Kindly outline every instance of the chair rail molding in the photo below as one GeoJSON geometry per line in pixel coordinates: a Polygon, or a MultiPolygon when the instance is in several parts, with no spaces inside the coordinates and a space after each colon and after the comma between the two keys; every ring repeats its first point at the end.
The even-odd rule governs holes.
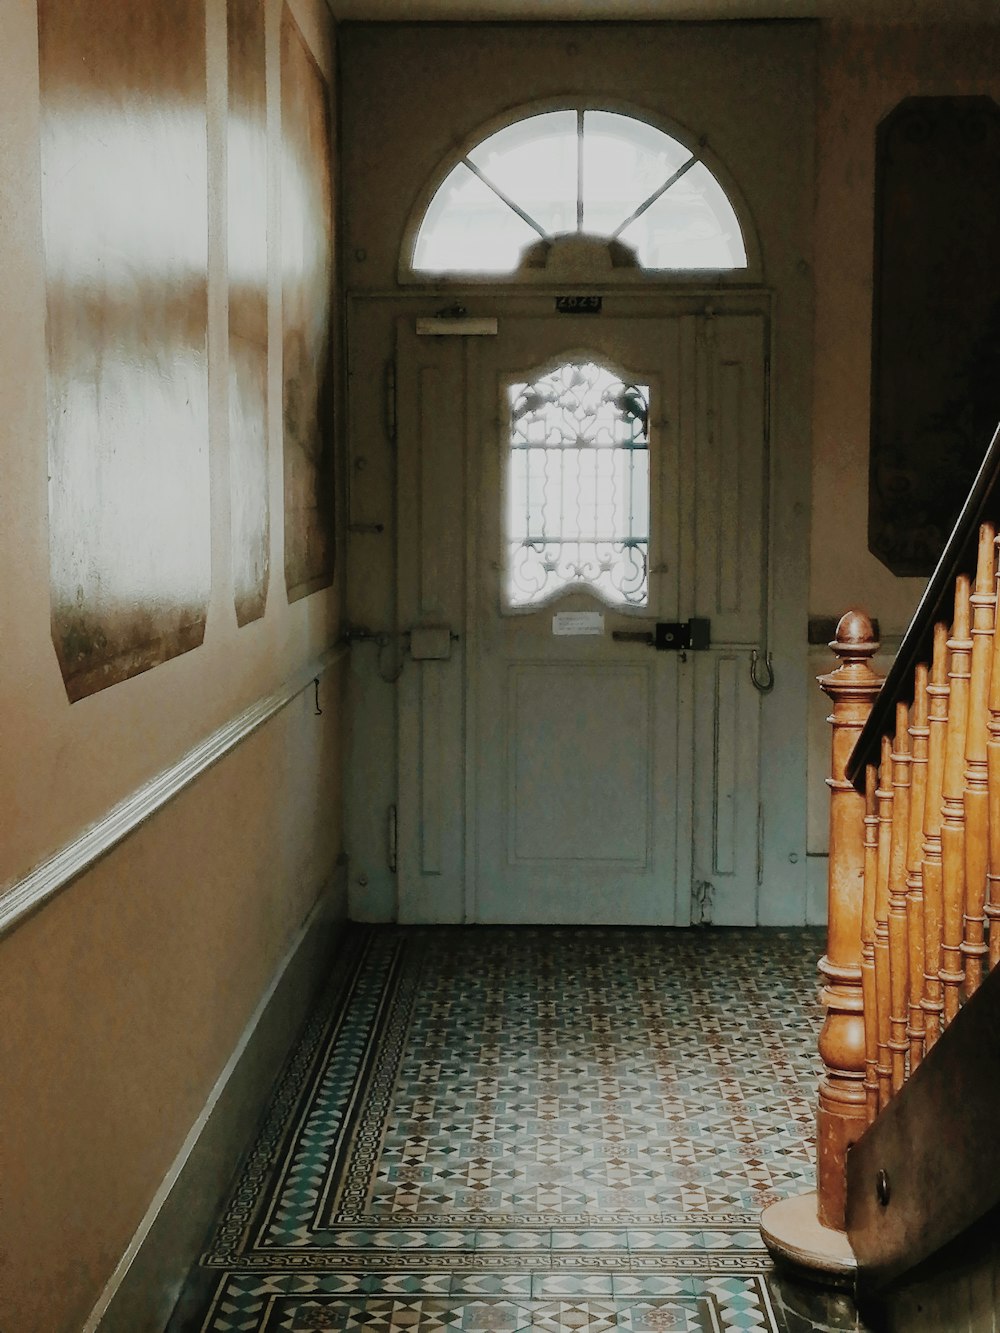
{"type": "Polygon", "coordinates": [[[5,934],[85,872],[206,771],[275,716],[348,653],[349,643],[341,641],[336,643],[272,694],[262,697],[189,750],[182,758],[142,785],[33,870],[0,890],[0,936],[5,934]]]}

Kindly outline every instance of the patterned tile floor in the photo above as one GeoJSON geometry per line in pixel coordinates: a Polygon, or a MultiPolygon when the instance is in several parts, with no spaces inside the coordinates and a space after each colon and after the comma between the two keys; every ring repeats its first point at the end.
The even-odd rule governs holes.
{"type": "Polygon", "coordinates": [[[334,982],[291,1056],[217,1228],[175,1311],[168,1333],[307,1333],[311,1330],[642,1330],[649,1333],[720,1333],[858,1327],[848,1302],[804,1295],[776,1279],[756,1228],[768,1202],[812,1187],[817,961],[824,941],[816,931],[354,927],[335,964],[334,982]]]}

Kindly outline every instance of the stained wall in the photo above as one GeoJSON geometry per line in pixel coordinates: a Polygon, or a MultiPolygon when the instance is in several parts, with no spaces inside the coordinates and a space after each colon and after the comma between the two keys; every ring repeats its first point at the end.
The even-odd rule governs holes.
{"type": "MultiPolygon", "coordinates": [[[[234,110],[260,130],[253,152],[262,166],[248,204],[258,211],[231,325],[226,249],[237,245],[227,221],[227,15],[225,2],[184,3],[183,50],[164,50],[173,6],[130,0],[129,57],[121,54],[119,9],[92,0],[4,0],[0,51],[0,553],[5,573],[0,632],[0,892],[15,885],[191,748],[310,666],[339,637],[342,560],[324,587],[290,603],[283,574],[280,0],[264,0],[264,120],[252,89],[234,110]],[[125,653],[104,653],[131,668],[88,676],[87,688],[74,689],[60,626],[68,605],[93,610],[108,644],[106,609],[124,608],[125,653]],[[158,136],[188,135],[187,153],[161,164],[175,173],[168,219],[151,214],[158,136]],[[198,631],[160,652],[178,607],[198,631]],[[79,66],[59,24],[88,30],[79,66]],[[230,413],[232,380],[251,378],[239,412],[230,413]],[[139,630],[155,651],[139,662],[128,654],[139,630]],[[131,117],[137,108],[158,126],[150,136],[131,117]],[[231,337],[249,344],[243,359],[228,354],[231,337]],[[117,181],[121,213],[106,189],[117,181]]],[[[0,1327],[17,1333],[69,1333],[81,1329],[286,952],[334,871],[340,850],[340,683],[337,667],[323,676],[317,715],[313,692],[302,694],[92,867],[0,938],[0,1327]]],[[[328,88],[333,80],[332,28],[321,0],[288,0],[297,27],[328,88]]]]}

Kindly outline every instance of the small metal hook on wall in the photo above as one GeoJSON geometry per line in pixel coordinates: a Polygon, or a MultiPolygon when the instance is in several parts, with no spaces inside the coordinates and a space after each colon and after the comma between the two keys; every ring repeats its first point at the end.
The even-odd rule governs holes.
{"type": "Polygon", "coordinates": [[[323,711],[320,705],[319,696],[320,682],[319,677],[315,677],[313,682],[314,686],[314,700],[315,710],[314,715],[319,716],[323,714],[323,711]]]}
{"type": "Polygon", "coordinates": [[[765,653],[762,657],[758,649],[754,648],[751,653],[751,667],[750,671],[752,683],[755,689],[762,694],[767,694],[774,688],[775,678],[770,651],[765,653]],[[764,674],[762,678],[760,671],[761,662],[763,662],[764,674]]]}

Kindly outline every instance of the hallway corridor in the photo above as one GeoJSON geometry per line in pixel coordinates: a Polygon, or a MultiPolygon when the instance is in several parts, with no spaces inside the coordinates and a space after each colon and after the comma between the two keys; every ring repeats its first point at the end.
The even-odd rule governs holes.
{"type": "Polygon", "coordinates": [[[350,927],[331,970],[332,981],[284,1069],[263,1126],[170,1323],[169,1333],[305,1333],[313,1329],[642,1330],[689,1333],[819,1328],[820,1318],[792,1314],[757,1232],[761,1207],[812,1186],[814,1101],[818,1068],[815,968],[823,937],[817,930],[712,930],[350,927]]]}

